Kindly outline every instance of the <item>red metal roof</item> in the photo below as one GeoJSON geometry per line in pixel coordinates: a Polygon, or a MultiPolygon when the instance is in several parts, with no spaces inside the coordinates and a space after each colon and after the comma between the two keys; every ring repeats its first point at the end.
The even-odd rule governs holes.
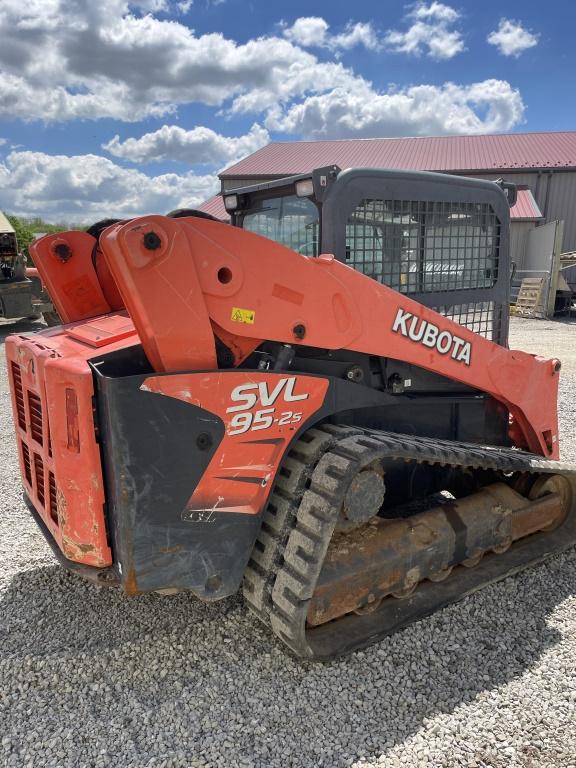
{"type": "Polygon", "coordinates": [[[335,164],[342,168],[357,167],[395,168],[434,171],[496,171],[542,168],[576,167],[576,131],[570,132],[469,136],[334,140],[322,141],[274,142],[262,148],[224,171],[220,178],[278,177],[300,173],[306,173],[318,167],[335,164]]]}
{"type": "Polygon", "coordinates": [[[512,220],[519,220],[532,221],[543,218],[543,216],[535,200],[531,191],[527,189],[517,191],[517,200],[515,204],[510,210],[510,216],[512,220]]]}
{"type": "Polygon", "coordinates": [[[230,218],[224,207],[222,196],[217,194],[198,206],[198,209],[215,217],[224,221],[229,221],[230,218]]]}

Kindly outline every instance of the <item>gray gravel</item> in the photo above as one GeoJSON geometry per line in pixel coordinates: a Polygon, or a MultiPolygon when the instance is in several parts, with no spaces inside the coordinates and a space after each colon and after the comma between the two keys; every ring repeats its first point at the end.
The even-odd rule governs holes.
{"type": "MultiPolygon", "coordinates": [[[[367,650],[332,664],[313,665],[292,660],[235,598],[208,606],[188,596],[127,598],[114,591],[93,587],[59,569],[20,499],[17,464],[11,430],[6,379],[2,360],[0,388],[1,405],[0,620],[0,766],[108,766],[201,767],[338,766],[521,766],[535,768],[576,766],[576,551],[489,588],[367,650]]],[[[512,345],[562,358],[561,409],[563,459],[576,460],[576,326],[568,324],[514,320],[512,345]]]]}

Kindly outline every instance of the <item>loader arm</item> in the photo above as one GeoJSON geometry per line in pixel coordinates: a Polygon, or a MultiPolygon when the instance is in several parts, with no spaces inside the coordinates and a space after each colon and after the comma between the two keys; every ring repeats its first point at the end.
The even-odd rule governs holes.
{"type": "Polygon", "coordinates": [[[264,341],[336,350],[343,349],[404,361],[489,394],[508,408],[511,417],[510,434],[513,444],[548,458],[558,458],[557,394],[560,362],[508,349],[494,343],[400,293],[344,265],[328,254],[311,259],[261,236],[204,219],[150,216],[111,226],[101,234],[98,253],[104,257],[95,271],[96,240],[85,233],[71,232],[43,239],[32,246],[36,262],[60,315],[68,323],[110,312],[111,281],[117,288],[137,330],[147,356],[156,372],[216,368],[215,336],[229,349],[236,366],[264,341]]]}
{"type": "Polygon", "coordinates": [[[235,364],[264,340],[331,349],[345,349],[401,360],[487,393],[505,405],[511,416],[511,437],[516,445],[549,458],[558,458],[557,395],[560,362],[506,349],[337,261],[330,254],[310,259],[265,238],[215,222],[198,219],[175,220],[150,215],[109,229],[102,236],[101,245],[109,268],[140,335],[145,351],[157,371],[214,367],[212,331],[226,341],[235,354],[235,364]]]}

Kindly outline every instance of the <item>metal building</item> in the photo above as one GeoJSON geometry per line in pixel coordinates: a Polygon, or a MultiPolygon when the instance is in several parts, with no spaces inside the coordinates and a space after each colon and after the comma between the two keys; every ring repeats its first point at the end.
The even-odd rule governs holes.
{"type": "MultiPolygon", "coordinates": [[[[560,268],[560,252],[576,251],[576,131],[570,132],[532,133],[500,135],[278,142],[271,143],[222,172],[220,176],[222,192],[246,185],[310,171],[315,168],[335,164],[342,168],[355,167],[392,168],[444,172],[489,179],[502,178],[519,186],[518,202],[511,211],[511,251],[519,276],[547,272],[551,275],[560,268]]],[[[224,219],[228,218],[219,195],[203,204],[202,209],[224,219]]],[[[551,279],[550,291],[554,294],[555,288],[551,279]]]]}

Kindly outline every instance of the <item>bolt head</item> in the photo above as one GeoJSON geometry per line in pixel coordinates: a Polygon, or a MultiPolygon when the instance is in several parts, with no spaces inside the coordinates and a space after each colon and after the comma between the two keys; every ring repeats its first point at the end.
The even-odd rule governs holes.
{"type": "Polygon", "coordinates": [[[293,333],[295,338],[300,340],[304,338],[306,334],[306,327],[302,324],[296,324],[293,329],[293,333]]]}
{"type": "Polygon", "coordinates": [[[161,247],[162,243],[161,239],[157,233],[153,231],[148,231],[150,232],[145,233],[143,238],[143,242],[145,249],[152,251],[159,249],[161,247]]]}
{"type": "Polygon", "coordinates": [[[203,432],[198,435],[196,441],[197,446],[201,451],[207,450],[211,447],[213,442],[212,437],[209,433],[203,432]]]}

